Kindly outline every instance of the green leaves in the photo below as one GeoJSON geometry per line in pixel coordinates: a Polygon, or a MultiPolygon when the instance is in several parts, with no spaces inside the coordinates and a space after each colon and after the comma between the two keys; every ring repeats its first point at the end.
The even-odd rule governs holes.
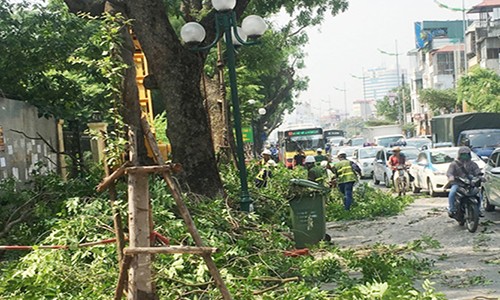
{"type": "Polygon", "coordinates": [[[0,58],[0,71],[4,74],[0,79],[0,89],[7,97],[26,101],[38,107],[40,114],[47,117],[51,116],[68,120],[80,120],[84,122],[89,119],[92,111],[106,111],[111,107],[119,92],[119,82],[124,67],[115,57],[119,41],[117,37],[119,28],[124,22],[117,17],[99,19],[78,17],[69,13],[62,2],[54,1],[47,7],[39,5],[29,5],[25,3],[12,4],[7,1],[2,1],[0,24],[0,50],[3,54],[0,58]]]}
{"type": "Polygon", "coordinates": [[[494,70],[479,68],[475,68],[469,72],[469,74],[460,78],[458,85],[458,101],[460,102],[465,101],[473,110],[481,112],[500,112],[500,76],[493,71],[494,70]]]}
{"type": "Polygon", "coordinates": [[[346,220],[369,219],[373,219],[377,217],[385,217],[395,215],[404,210],[414,199],[409,196],[402,196],[395,197],[389,192],[384,192],[378,189],[371,187],[367,183],[363,183],[355,188],[353,196],[355,199],[350,211],[344,211],[342,203],[342,195],[336,190],[332,192],[331,200],[326,207],[326,212],[327,220],[346,220]]]}
{"type": "Polygon", "coordinates": [[[442,90],[430,89],[424,89],[420,91],[419,96],[420,102],[428,105],[430,109],[436,113],[443,111],[444,113],[448,113],[456,111],[457,103],[457,94],[455,89],[442,90]]]}

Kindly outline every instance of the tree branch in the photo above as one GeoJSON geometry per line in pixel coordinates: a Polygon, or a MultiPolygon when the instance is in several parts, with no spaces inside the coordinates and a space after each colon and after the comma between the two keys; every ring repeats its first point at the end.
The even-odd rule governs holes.
{"type": "Polygon", "coordinates": [[[16,208],[13,212],[11,212],[9,217],[5,223],[4,228],[0,233],[0,238],[4,237],[12,228],[12,227],[21,222],[27,219],[27,217],[32,210],[33,209],[26,210],[16,219],[12,221],[11,221],[18,212],[29,204],[33,202],[38,196],[39,195],[35,195],[35,196],[31,198],[20,206],[16,208]]]}
{"type": "MultiPolygon", "coordinates": [[[[13,132],[23,135],[25,138],[33,140],[39,140],[43,141],[45,145],[47,145],[52,153],[59,155],[66,155],[71,158],[73,162],[79,161],[78,160],[78,158],[71,154],[67,152],[63,151],[59,151],[52,146],[41,134],[37,132],[38,139],[37,137],[31,137],[24,133],[24,132],[13,129],[9,129],[13,132]]],[[[81,167],[84,167],[86,171],[90,171],[83,166],[81,167]]]]}
{"type": "Polygon", "coordinates": [[[107,1],[105,0],[64,0],[70,11],[71,12],[75,14],[82,13],[88,13],[92,15],[93,16],[100,16],[104,12],[104,8],[107,1]]]}

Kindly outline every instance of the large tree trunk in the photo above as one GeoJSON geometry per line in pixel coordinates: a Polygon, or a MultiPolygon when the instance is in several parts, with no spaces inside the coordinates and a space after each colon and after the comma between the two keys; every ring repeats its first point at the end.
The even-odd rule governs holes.
{"type": "Polygon", "coordinates": [[[182,46],[166,15],[166,9],[162,0],[127,0],[128,10],[128,16],[134,20],[134,30],[146,56],[150,69],[165,100],[168,125],[167,134],[172,146],[173,160],[182,164],[184,170],[181,180],[192,192],[212,197],[222,193],[222,185],[216,164],[215,155],[206,112],[203,103],[203,98],[200,91],[201,76],[205,58],[202,54],[190,51],[182,46]]]}
{"type": "MultiPolygon", "coordinates": [[[[123,117],[125,123],[128,127],[129,132],[138,137],[144,137],[140,122],[141,116],[141,110],[139,100],[139,94],[136,82],[136,71],[133,57],[135,50],[133,42],[126,26],[123,26],[120,31],[123,42],[122,46],[117,54],[128,67],[125,71],[121,87],[121,99],[123,107],[120,113],[123,117]]],[[[105,12],[112,14],[121,13],[126,16],[124,4],[120,1],[90,0],[64,0],[70,11],[75,14],[83,12],[88,13],[95,16],[99,16],[105,12]]],[[[144,138],[139,138],[136,145],[136,155],[133,161],[134,165],[145,165],[148,161],[144,138]]]]}

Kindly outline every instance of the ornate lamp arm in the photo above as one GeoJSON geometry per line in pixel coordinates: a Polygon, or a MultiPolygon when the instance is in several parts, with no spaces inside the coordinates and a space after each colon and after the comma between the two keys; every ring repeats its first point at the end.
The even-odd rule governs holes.
{"type": "Polygon", "coordinates": [[[215,16],[215,39],[208,45],[200,47],[199,46],[193,47],[190,49],[193,51],[204,51],[209,50],[220,40],[221,34],[220,27],[221,25],[220,24],[222,21],[219,16],[219,13],[216,13],[215,16]]]}
{"type": "Polygon", "coordinates": [[[247,42],[245,41],[239,36],[237,28],[236,13],[233,11],[231,11],[230,21],[230,25],[233,33],[237,41],[243,45],[248,46],[259,44],[260,44],[260,41],[256,40],[256,41],[247,42]]]}

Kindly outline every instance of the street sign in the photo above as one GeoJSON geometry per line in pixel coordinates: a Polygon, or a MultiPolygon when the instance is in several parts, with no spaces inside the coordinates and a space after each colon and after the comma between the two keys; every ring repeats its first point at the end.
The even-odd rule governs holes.
{"type": "Polygon", "coordinates": [[[246,143],[254,143],[253,132],[252,127],[244,127],[242,128],[242,132],[243,142],[246,143]]]}

